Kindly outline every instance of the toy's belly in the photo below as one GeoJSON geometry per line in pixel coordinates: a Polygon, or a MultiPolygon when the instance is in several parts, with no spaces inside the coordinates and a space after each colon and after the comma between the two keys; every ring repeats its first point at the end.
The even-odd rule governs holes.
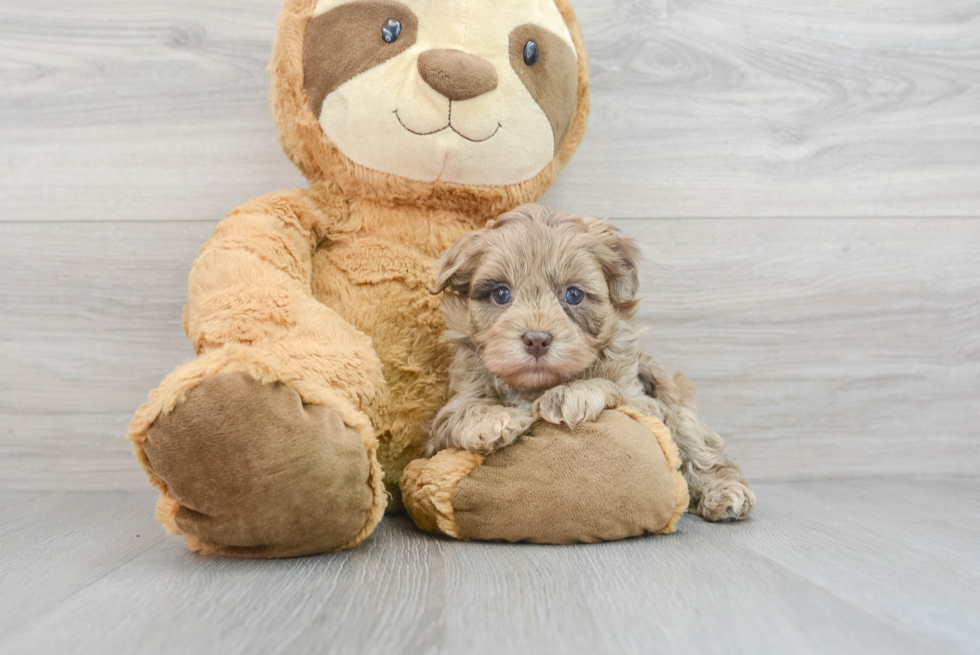
{"type": "Polygon", "coordinates": [[[313,292],[318,299],[372,338],[375,349],[383,365],[387,387],[371,408],[371,418],[379,431],[379,455],[389,489],[398,499],[397,484],[404,466],[415,457],[424,425],[444,402],[449,353],[441,338],[445,325],[439,306],[439,299],[429,293],[436,259],[397,244],[363,237],[350,245],[332,245],[314,254],[313,292]]]}

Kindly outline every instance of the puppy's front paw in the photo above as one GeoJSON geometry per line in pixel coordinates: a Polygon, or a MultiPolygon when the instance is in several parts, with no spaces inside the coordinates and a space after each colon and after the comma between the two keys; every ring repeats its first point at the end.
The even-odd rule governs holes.
{"type": "Polygon", "coordinates": [[[738,521],[746,518],[755,505],[755,495],[744,481],[719,477],[711,479],[702,485],[699,490],[700,496],[693,511],[706,520],[711,521],[738,521]]]}
{"type": "Polygon", "coordinates": [[[483,454],[488,454],[500,448],[510,445],[530,429],[533,419],[528,413],[508,408],[501,407],[491,409],[482,413],[466,426],[465,431],[458,436],[459,447],[468,451],[483,454]]]}
{"type": "Polygon", "coordinates": [[[556,424],[564,423],[569,426],[574,426],[583,422],[595,420],[603,410],[607,408],[607,398],[603,395],[583,392],[570,385],[559,385],[544,392],[534,403],[532,407],[532,414],[548,422],[556,424]]]}

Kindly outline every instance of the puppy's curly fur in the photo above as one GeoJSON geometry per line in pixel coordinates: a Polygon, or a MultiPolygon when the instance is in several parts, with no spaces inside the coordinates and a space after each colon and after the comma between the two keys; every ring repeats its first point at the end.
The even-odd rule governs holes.
{"type": "Polygon", "coordinates": [[[692,386],[681,374],[670,376],[639,350],[637,334],[632,322],[639,283],[636,246],[603,220],[573,216],[538,205],[524,205],[460,240],[443,254],[433,293],[446,291],[442,304],[455,354],[450,370],[449,400],[429,425],[424,449],[428,455],[449,447],[485,454],[514,442],[538,420],[572,426],[595,419],[605,409],[624,405],[660,419],[670,428],[681,453],[694,511],[708,520],[739,520],[746,517],[756,501],[738,467],[725,456],[722,439],[699,419],[692,386]]]}

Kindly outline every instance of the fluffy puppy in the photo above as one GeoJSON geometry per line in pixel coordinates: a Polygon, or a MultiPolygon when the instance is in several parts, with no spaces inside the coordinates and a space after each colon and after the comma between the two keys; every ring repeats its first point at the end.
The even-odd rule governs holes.
{"type": "Polygon", "coordinates": [[[692,387],[682,375],[668,376],[639,350],[637,334],[631,321],[638,302],[637,247],[602,220],[573,216],[538,205],[524,205],[459,240],[443,254],[433,293],[445,292],[442,305],[455,353],[450,369],[449,400],[429,425],[424,449],[428,456],[448,447],[486,454],[515,442],[537,419],[571,426],[596,419],[603,410],[624,405],[659,418],[669,427],[680,450],[695,512],[710,520],[743,519],[756,502],[739,469],[723,454],[723,441],[698,418],[692,387]]]}

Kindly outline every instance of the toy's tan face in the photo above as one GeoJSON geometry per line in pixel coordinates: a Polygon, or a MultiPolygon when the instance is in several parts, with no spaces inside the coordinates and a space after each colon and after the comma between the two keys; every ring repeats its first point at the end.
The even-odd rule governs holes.
{"type": "Polygon", "coordinates": [[[309,102],[327,137],[352,161],[368,168],[423,182],[441,181],[478,185],[511,185],[533,178],[553,159],[568,133],[576,110],[578,86],[577,58],[569,31],[553,0],[352,0],[320,0],[306,31],[304,51],[305,85],[309,102]]]}

